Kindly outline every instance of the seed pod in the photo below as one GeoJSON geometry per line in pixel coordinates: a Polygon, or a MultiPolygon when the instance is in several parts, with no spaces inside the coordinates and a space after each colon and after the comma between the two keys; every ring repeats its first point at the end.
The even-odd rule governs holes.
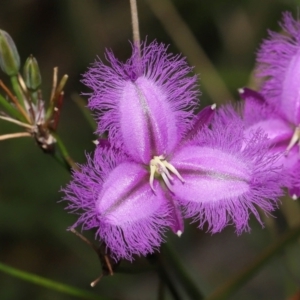
{"type": "Polygon", "coordinates": [[[5,73],[10,76],[13,76],[18,74],[20,66],[20,58],[16,47],[14,42],[11,37],[8,33],[2,30],[0,30],[0,67],[3,71],[5,73]]]}
{"type": "Polygon", "coordinates": [[[23,71],[24,79],[26,85],[28,89],[35,91],[40,87],[42,81],[40,72],[38,64],[36,59],[31,54],[27,59],[25,63],[23,71]]]}

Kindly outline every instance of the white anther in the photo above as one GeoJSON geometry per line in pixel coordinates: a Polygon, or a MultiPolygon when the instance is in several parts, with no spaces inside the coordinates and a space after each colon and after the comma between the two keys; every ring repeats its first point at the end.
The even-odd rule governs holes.
{"type": "Polygon", "coordinates": [[[296,194],[293,194],[292,197],[293,200],[297,200],[298,198],[296,194]]]}
{"type": "Polygon", "coordinates": [[[184,180],[175,167],[171,164],[166,161],[163,155],[159,155],[161,156],[154,156],[154,157],[150,162],[150,174],[149,183],[151,188],[155,193],[154,185],[154,181],[155,173],[156,173],[161,176],[165,183],[168,188],[172,191],[172,186],[171,181],[175,180],[174,179],[170,173],[170,172],[174,174],[183,182],[184,182],[184,180]]]}
{"type": "Polygon", "coordinates": [[[216,109],[217,105],[216,103],[215,103],[211,105],[211,109],[214,110],[216,109]]]}
{"type": "Polygon", "coordinates": [[[300,127],[298,126],[297,126],[291,139],[289,144],[286,149],[287,153],[289,152],[296,143],[299,143],[300,137],[300,127]]]}

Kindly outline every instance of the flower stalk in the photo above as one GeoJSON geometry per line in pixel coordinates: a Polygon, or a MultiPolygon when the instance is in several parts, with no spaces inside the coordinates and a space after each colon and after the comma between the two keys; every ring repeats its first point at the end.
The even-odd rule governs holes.
{"type": "Polygon", "coordinates": [[[138,14],[137,5],[137,1],[135,0],[130,0],[131,15],[132,21],[132,25],[133,37],[134,45],[138,48],[139,56],[140,54],[140,38],[139,25],[138,14]]]}

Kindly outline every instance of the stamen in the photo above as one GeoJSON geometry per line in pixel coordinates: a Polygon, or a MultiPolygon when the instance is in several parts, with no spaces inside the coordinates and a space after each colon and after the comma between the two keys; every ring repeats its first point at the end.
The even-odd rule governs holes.
{"type": "Polygon", "coordinates": [[[151,160],[150,163],[150,177],[149,181],[151,189],[155,192],[154,186],[153,186],[155,171],[156,173],[156,165],[154,164],[154,160],[151,160]]]}
{"type": "Polygon", "coordinates": [[[300,137],[300,127],[298,126],[297,126],[291,139],[289,145],[288,145],[286,150],[286,154],[288,154],[288,153],[296,143],[299,143],[300,137]]]}
{"type": "Polygon", "coordinates": [[[165,166],[173,173],[183,182],[185,182],[181,175],[180,174],[174,166],[166,161],[165,162],[165,166]]]}
{"type": "Polygon", "coordinates": [[[155,193],[154,185],[153,185],[155,173],[160,174],[163,179],[167,187],[172,191],[172,186],[171,181],[175,180],[174,179],[170,173],[170,172],[176,175],[181,181],[182,182],[184,182],[184,180],[180,174],[177,170],[173,165],[166,161],[163,155],[159,155],[161,156],[154,156],[154,157],[150,162],[150,174],[149,183],[151,188],[155,193]]]}
{"type": "Polygon", "coordinates": [[[165,173],[161,173],[161,175],[165,183],[170,190],[173,191],[172,188],[171,182],[170,182],[168,177],[167,177],[165,173]]]}

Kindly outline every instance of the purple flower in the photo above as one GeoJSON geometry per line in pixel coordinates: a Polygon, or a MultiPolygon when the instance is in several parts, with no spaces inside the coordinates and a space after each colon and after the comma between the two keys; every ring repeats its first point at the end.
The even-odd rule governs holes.
{"type": "Polygon", "coordinates": [[[254,131],[261,129],[265,132],[269,139],[270,147],[269,152],[272,154],[278,153],[279,157],[276,164],[279,165],[283,165],[283,172],[284,176],[287,180],[285,185],[288,187],[290,195],[296,200],[300,195],[300,184],[299,169],[300,165],[299,154],[299,144],[295,143],[295,127],[286,119],[284,115],[273,106],[268,104],[265,98],[259,93],[247,88],[240,89],[240,97],[245,100],[244,113],[245,135],[248,136],[254,131]]]}
{"type": "MultiPolygon", "coordinates": [[[[176,176],[171,176],[166,180],[162,178],[163,168],[157,170],[151,187],[149,183],[150,171],[145,164],[136,162],[125,154],[113,148],[101,147],[97,148],[93,159],[89,157],[86,165],[82,166],[81,171],[75,171],[71,182],[64,190],[66,199],[69,203],[67,209],[81,216],[73,226],[82,225],[83,230],[96,229],[96,239],[103,240],[115,259],[125,258],[132,261],[134,255],[145,255],[157,249],[164,240],[164,232],[169,227],[180,236],[183,231],[183,217],[193,217],[195,221],[199,221],[199,229],[207,225],[208,231],[215,233],[220,231],[229,224],[234,224],[238,233],[249,229],[248,224],[251,211],[260,222],[257,206],[267,213],[277,208],[277,198],[282,194],[280,188],[282,181],[278,167],[274,166],[275,156],[268,153],[268,142],[265,136],[259,131],[255,132],[250,138],[246,140],[243,132],[242,121],[236,115],[234,120],[225,126],[222,117],[216,118],[212,123],[213,131],[206,126],[202,129],[197,138],[189,141],[170,156],[167,162],[184,178],[184,182],[176,176]]],[[[162,165],[167,161],[161,159],[162,165]]]]}
{"type": "Polygon", "coordinates": [[[220,231],[229,224],[234,224],[238,233],[249,229],[248,224],[250,211],[261,222],[257,210],[257,206],[267,213],[272,211],[277,205],[277,199],[282,193],[280,187],[282,183],[279,166],[274,166],[276,155],[269,154],[269,142],[259,129],[245,138],[242,120],[230,107],[215,113],[215,105],[207,107],[195,115],[194,111],[197,103],[197,89],[195,76],[188,76],[191,70],[182,58],[167,54],[164,46],[153,43],[143,48],[141,57],[134,48],[132,57],[124,64],[117,61],[111,53],[106,53],[112,67],[108,67],[99,61],[85,76],[85,83],[94,89],[88,106],[96,110],[99,122],[98,133],[108,132],[108,142],[99,144],[92,159],[89,155],[87,164],[82,166],[80,171],[74,171],[71,183],[64,189],[65,195],[64,199],[69,202],[67,209],[81,215],[73,226],[82,225],[83,230],[96,229],[96,239],[103,240],[115,259],[125,258],[132,261],[134,255],[145,255],[157,249],[163,241],[165,229],[169,228],[180,237],[183,231],[183,217],[192,218],[199,223],[200,229],[207,225],[209,231],[213,233],[220,231]]]}
{"type": "Polygon", "coordinates": [[[294,19],[290,13],[287,12],[283,14],[283,21],[281,25],[284,33],[269,32],[269,38],[263,42],[257,56],[257,61],[256,76],[263,79],[261,86],[259,90],[259,94],[246,88],[240,96],[246,100],[245,115],[246,121],[252,130],[259,127],[265,130],[272,142],[273,146],[273,151],[281,152],[283,154],[280,160],[284,166],[284,171],[285,175],[291,175],[292,179],[288,185],[290,193],[295,199],[300,196],[300,178],[298,170],[300,165],[299,156],[300,126],[300,51],[300,22],[294,19]]]}
{"type": "Polygon", "coordinates": [[[291,14],[287,12],[283,14],[283,23],[280,25],[285,32],[283,33],[269,32],[270,38],[263,42],[257,56],[257,63],[258,63],[256,75],[267,79],[263,83],[260,91],[265,98],[267,102],[273,106],[284,115],[289,122],[296,125],[300,125],[300,95],[299,91],[300,71],[300,22],[293,19],[291,14]]]}

